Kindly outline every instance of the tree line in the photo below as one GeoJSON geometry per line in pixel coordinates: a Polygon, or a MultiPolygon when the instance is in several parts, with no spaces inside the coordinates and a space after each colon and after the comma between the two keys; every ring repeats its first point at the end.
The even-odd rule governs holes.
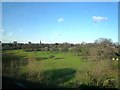
{"type": "Polygon", "coordinates": [[[58,43],[50,44],[46,44],[39,42],[41,43],[35,44],[30,42],[27,44],[21,43],[17,43],[17,41],[15,41],[12,43],[2,43],[2,50],[12,50],[21,49],[27,52],[38,51],[45,51],[56,52],[54,51],[62,53],[69,52],[73,53],[77,56],[81,56],[84,59],[92,60],[96,60],[111,59],[113,57],[117,57],[118,54],[119,56],[119,51],[118,53],[120,45],[117,43],[113,43],[111,39],[101,38],[98,39],[93,42],[95,43],[87,43],[83,42],[80,44],[71,44],[66,42],[64,43],[58,43]]]}

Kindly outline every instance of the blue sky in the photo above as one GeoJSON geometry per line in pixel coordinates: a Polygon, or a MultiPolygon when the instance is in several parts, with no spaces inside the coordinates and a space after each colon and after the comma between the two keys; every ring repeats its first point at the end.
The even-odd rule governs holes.
{"type": "Polygon", "coordinates": [[[69,3],[71,2],[64,3],[66,2],[60,3],[56,3],[50,2],[52,3],[45,2],[47,3],[39,2],[25,2],[17,3],[19,2],[13,3],[4,3],[6,2],[2,3],[2,28],[1,30],[3,38],[3,42],[14,42],[12,41],[16,40],[19,42],[26,42],[30,41],[36,43],[37,43],[41,40],[44,43],[56,43],[56,42],[60,43],[64,42],[75,43],[81,43],[82,41],[87,42],[93,42],[97,39],[102,37],[106,38],[110,38],[114,41],[112,42],[117,42],[118,40],[118,9],[117,2],[106,2],[100,3],[96,2],[85,2],[69,3]]]}

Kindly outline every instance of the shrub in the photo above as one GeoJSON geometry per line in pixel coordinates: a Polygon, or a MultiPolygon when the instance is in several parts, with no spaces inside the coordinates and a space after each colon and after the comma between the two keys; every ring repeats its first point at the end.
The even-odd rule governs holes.
{"type": "Polygon", "coordinates": [[[50,55],[49,58],[51,58],[51,59],[55,57],[54,55],[50,55]]]}
{"type": "Polygon", "coordinates": [[[115,88],[116,87],[116,83],[117,84],[115,79],[108,79],[104,81],[103,86],[109,88],[115,88]]]}

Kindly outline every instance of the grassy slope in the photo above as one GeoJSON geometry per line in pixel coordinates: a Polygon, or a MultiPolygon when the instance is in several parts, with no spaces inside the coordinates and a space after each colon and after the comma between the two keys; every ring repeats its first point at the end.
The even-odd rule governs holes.
{"type": "MultiPolygon", "coordinates": [[[[108,78],[109,77],[112,78],[117,79],[117,74],[118,76],[117,69],[115,70],[111,69],[110,65],[109,67],[109,62],[107,60],[101,61],[85,61],[81,60],[80,56],[75,56],[74,54],[70,53],[58,53],[52,52],[54,53],[46,52],[25,52],[21,50],[8,50],[10,51],[6,51],[2,53],[9,53],[14,54],[19,56],[23,56],[29,60],[30,61],[28,65],[21,68],[20,71],[21,74],[26,73],[32,72],[39,73],[43,71],[58,69],[59,71],[59,69],[70,68],[75,70],[76,71],[75,73],[75,77],[71,78],[70,80],[60,84],[58,85],[63,85],[63,86],[68,84],[69,82],[73,82],[78,81],[78,83],[82,83],[81,82],[85,83],[89,81],[88,77],[86,72],[88,71],[94,76],[99,77],[97,78],[101,77],[106,74],[108,78]],[[41,57],[43,58],[48,57],[44,60],[38,60],[37,62],[36,58],[40,59],[38,58],[41,57]],[[55,57],[50,59],[49,57],[50,55],[54,55],[55,57]]],[[[61,74],[61,72],[59,72],[57,73],[61,74]]]]}

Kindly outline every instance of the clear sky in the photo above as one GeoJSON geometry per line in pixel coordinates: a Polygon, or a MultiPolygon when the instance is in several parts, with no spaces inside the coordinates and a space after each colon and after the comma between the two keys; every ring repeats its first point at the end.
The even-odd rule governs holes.
{"type": "Polygon", "coordinates": [[[87,42],[95,42],[93,41],[99,38],[110,38],[114,41],[112,42],[117,42],[118,40],[118,3],[116,2],[95,2],[79,2],[74,3],[66,2],[57,3],[49,2],[51,3],[45,2],[47,3],[39,2],[25,2],[17,3],[19,2],[14,3],[10,3],[4,2],[2,5],[2,28],[1,30],[3,42],[14,42],[12,41],[16,40],[19,42],[26,42],[30,41],[36,43],[40,42],[40,40],[44,43],[60,43],[64,42],[75,43],[81,43],[82,41],[87,42]]]}

